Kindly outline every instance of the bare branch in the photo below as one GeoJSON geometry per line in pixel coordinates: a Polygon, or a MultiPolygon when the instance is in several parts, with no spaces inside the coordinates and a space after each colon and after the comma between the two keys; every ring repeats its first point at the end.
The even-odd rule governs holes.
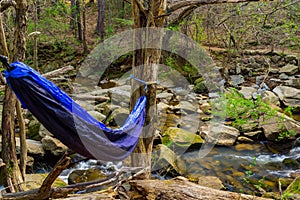
{"type": "Polygon", "coordinates": [[[6,10],[7,9],[12,6],[15,7],[16,6],[16,2],[13,0],[3,0],[1,1],[0,2],[0,12],[2,12],[6,10]]]}
{"type": "Polygon", "coordinates": [[[168,9],[168,13],[171,13],[179,9],[189,6],[198,6],[214,4],[230,3],[234,3],[251,2],[268,2],[277,1],[275,0],[174,0],[172,4],[174,4],[168,9]]]}

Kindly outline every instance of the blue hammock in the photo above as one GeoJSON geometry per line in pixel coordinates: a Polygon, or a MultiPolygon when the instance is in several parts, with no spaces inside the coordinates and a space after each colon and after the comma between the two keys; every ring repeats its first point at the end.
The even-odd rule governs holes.
{"type": "Polygon", "coordinates": [[[122,127],[115,129],[111,129],[95,119],[76,103],[65,93],[55,85],[37,72],[23,63],[19,62],[15,62],[10,65],[7,65],[7,69],[4,73],[8,84],[21,102],[24,108],[26,108],[58,139],[68,147],[74,151],[86,157],[107,161],[117,161],[125,159],[134,149],[142,131],[145,118],[146,108],[146,97],[142,96],[138,99],[134,108],[122,127]]]}

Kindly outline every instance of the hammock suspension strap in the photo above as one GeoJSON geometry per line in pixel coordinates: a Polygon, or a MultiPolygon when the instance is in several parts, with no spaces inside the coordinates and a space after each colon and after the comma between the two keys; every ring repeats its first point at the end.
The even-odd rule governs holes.
{"type": "Polygon", "coordinates": [[[138,82],[139,82],[144,85],[144,91],[146,92],[148,88],[149,85],[158,84],[159,84],[159,83],[158,79],[157,81],[145,81],[136,77],[132,74],[130,74],[130,79],[132,79],[138,82]]]}

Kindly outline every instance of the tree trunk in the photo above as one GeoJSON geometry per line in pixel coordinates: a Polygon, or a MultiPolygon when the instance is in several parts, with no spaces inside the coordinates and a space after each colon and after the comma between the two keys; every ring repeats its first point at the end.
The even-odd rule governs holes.
{"type": "MultiPolygon", "coordinates": [[[[6,164],[1,171],[2,178],[7,181],[4,184],[10,188],[8,189],[12,192],[21,191],[25,189],[24,181],[19,167],[17,158],[16,153],[16,149],[14,127],[14,116],[17,101],[15,96],[8,86],[6,86],[5,96],[3,101],[2,126],[2,158],[5,164],[6,164]]],[[[26,0],[20,0],[16,2],[16,15],[14,39],[13,59],[14,61],[18,60],[22,61],[25,57],[26,45],[27,21],[27,10],[28,6],[26,0]]]]}
{"type": "MultiPolygon", "coordinates": [[[[161,50],[159,49],[147,49],[148,44],[155,42],[159,47],[162,43],[163,35],[149,34],[147,32],[147,27],[163,27],[164,17],[156,18],[166,12],[166,0],[160,0],[144,1],[132,0],[132,7],[134,19],[134,29],[140,28],[144,28],[145,34],[139,34],[140,32],[134,34],[134,41],[136,42],[136,46],[144,47],[140,50],[136,50],[133,60],[133,76],[145,81],[156,81],[157,77],[158,65],[160,60],[161,50]],[[147,46],[141,45],[144,40],[147,46]]],[[[147,167],[149,168],[144,178],[151,178],[151,160],[152,146],[155,132],[156,122],[156,85],[152,84],[147,86],[147,90],[145,92],[144,87],[140,87],[140,84],[133,80],[132,85],[132,90],[131,107],[133,107],[138,98],[142,95],[147,95],[147,111],[145,125],[143,132],[134,152],[132,156],[132,166],[147,167]]]]}
{"type": "Polygon", "coordinates": [[[71,0],[71,12],[70,23],[70,27],[74,32],[73,31],[75,37],[77,35],[76,32],[76,0],[71,0]]]}
{"type": "Polygon", "coordinates": [[[76,0],[76,4],[75,2],[76,8],[76,13],[77,27],[78,39],[79,41],[83,41],[82,23],[81,16],[81,7],[80,0],[76,0]]]}
{"type": "Polygon", "coordinates": [[[98,17],[97,22],[96,31],[100,36],[102,40],[104,39],[105,35],[104,23],[105,17],[105,0],[98,0],[98,17]]]}
{"type": "Polygon", "coordinates": [[[83,41],[84,55],[88,54],[89,51],[88,48],[86,37],[86,31],[87,33],[86,28],[86,4],[83,0],[82,5],[82,23],[83,31],[82,35],[83,37],[83,41]]]}

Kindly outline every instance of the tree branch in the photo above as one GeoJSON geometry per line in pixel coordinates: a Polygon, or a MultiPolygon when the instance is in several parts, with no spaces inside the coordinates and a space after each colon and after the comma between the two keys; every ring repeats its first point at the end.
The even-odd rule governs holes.
{"type": "Polygon", "coordinates": [[[7,9],[12,6],[15,7],[16,6],[16,2],[13,0],[3,0],[1,1],[0,2],[0,12],[2,12],[6,10],[7,9]]]}
{"type": "Polygon", "coordinates": [[[198,6],[214,4],[230,3],[234,3],[251,2],[268,2],[277,1],[275,0],[174,0],[173,3],[173,5],[168,9],[168,13],[170,14],[175,11],[182,8],[189,6],[198,6]]]}

